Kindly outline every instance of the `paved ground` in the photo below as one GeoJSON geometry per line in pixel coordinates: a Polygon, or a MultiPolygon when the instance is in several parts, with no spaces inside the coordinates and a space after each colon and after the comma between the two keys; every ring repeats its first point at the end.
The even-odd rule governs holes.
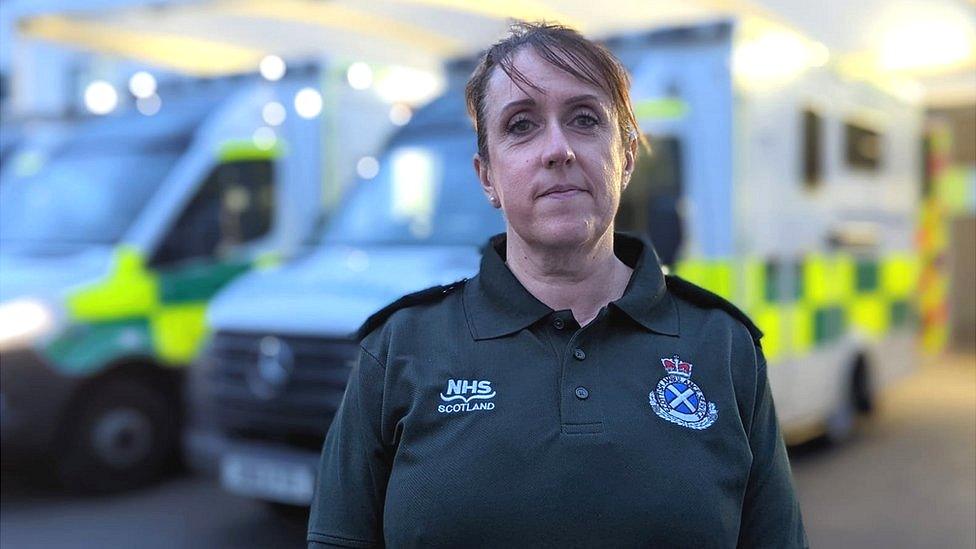
{"type": "MultiPolygon", "coordinates": [[[[949,359],[930,366],[886,394],[877,418],[854,440],[838,448],[814,444],[791,451],[792,463],[810,540],[814,547],[835,548],[903,547],[976,548],[976,357],[970,355],[949,359]]],[[[304,527],[300,520],[272,514],[265,505],[223,494],[209,481],[183,477],[140,492],[106,498],[81,498],[68,496],[8,470],[0,482],[0,544],[4,549],[64,547],[212,548],[229,547],[303,547],[304,527]]]]}
{"type": "Polygon", "coordinates": [[[976,548],[976,357],[969,355],[951,357],[928,366],[886,393],[877,418],[865,427],[858,438],[843,446],[802,448],[790,454],[809,538],[814,547],[895,547],[976,548]]]}
{"type": "Polygon", "coordinates": [[[293,517],[281,517],[261,503],[225,495],[214,482],[187,477],[175,479],[153,488],[120,496],[92,498],[66,496],[53,489],[9,479],[9,474],[2,481],[2,503],[0,507],[0,545],[3,549],[68,547],[101,549],[120,548],[154,549],[195,548],[203,549],[255,547],[272,548],[304,547],[305,524],[293,517]]]}

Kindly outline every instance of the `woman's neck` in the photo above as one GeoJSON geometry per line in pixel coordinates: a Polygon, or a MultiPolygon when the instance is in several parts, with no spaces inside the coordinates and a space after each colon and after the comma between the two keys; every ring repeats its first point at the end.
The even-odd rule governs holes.
{"type": "Polygon", "coordinates": [[[506,244],[506,263],[519,282],[535,297],[554,310],[571,310],[575,319],[582,326],[593,320],[604,306],[622,296],[630,279],[633,270],[618,259],[613,252],[613,231],[609,230],[594,242],[588,242],[574,248],[540,246],[531,244],[522,239],[513,231],[509,231],[506,244]]]}

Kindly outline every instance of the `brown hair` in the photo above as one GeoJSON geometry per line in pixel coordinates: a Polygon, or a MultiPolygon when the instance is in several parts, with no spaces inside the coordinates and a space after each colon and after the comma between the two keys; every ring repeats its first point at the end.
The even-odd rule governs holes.
{"type": "Polygon", "coordinates": [[[524,47],[529,46],[544,60],[579,79],[603,90],[610,98],[617,116],[623,142],[638,138],[646,147],[646,143],[640,134],[629,95],[630,77],[620,61],[606,48],[589,40],[576,31],[566,26],[543,22],[514,22],[510,28],[510,35],[496,43],[487,50],[467,83],[465,92],[467,109],[476,129],[479,154],[484,161],[488,161],[485,113],[488,82],[496,66],[500,67],[516,85],[525,90],[524,85],[541,92],[541,89],[515,67],[513,61],[514,55],[524,47]]]}

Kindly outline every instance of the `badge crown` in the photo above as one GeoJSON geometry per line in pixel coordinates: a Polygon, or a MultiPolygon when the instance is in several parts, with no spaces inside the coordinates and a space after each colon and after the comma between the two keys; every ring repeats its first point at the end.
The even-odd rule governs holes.
{"type": "Polygon", "coordinates": [[[671,358],[663,358],[662,363],[666,371],[670,374],[685,378],[691,378],[692,364],[680,360],[677,354],[671,358]]]}

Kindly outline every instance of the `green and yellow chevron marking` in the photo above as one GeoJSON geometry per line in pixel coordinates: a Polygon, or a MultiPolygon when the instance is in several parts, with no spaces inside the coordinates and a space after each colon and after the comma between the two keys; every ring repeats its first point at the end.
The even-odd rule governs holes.
{"type": "Polygon", "coordinates": [[[205,308],[210,298],[229,281],[251,267],[249,262],[201,262],[198,266],[158,273],[147,268],[145,259],[138,250],[130,246],[120,246],[115,252],[109,273],[103,280],[75,290],[67,299],[67,310],[73,326],[49,346],[46,353],[67,372],[81,373],[93,370],[117,358],[137,356],[151,357],[166,365],[179,366],[187,364],[197,353],[207,333],[205,322],[205,308]]]}
{"type": "MultiPolygon", "coordinates": [[[[108,274],[101,280],[74,290],[66,299],[66,308],[71,324],[59,338],[49,344],[45,351],[60,368],[67,372],[81,374],[94,371],[119,358],[146,357],[171,366],[185,365],[194,358],[207,334],[205,311],[208,302],[227,282],[253,266],[250,261],[220,261],[209,258],[170,269],[158,270],[150,269],[143,254],[135,247],[124,245],[115,250],[108,274]]],[[[273,159],[285,154],[283,141],[279,139],[271,147],[259,148],[253,141],[247,140],[224,142],[218,152],[218,160],[224,163],[273,159]]],[[[269,268],[281,261],[275,254],[266,254],[255,262],[264,268],[269,268]]]]}

